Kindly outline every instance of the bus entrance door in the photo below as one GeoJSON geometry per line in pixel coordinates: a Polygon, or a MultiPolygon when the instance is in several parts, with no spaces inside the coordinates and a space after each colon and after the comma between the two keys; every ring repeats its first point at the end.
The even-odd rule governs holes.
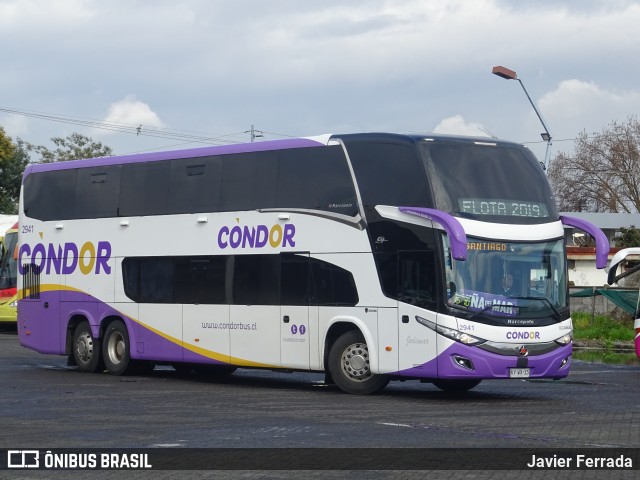
{"type": "Polygon", "coordinates": [[[436,326],[436,313],[405,304],[400,302],[398,311],[399,321],[399,367],[400,371],[409,370],[418,377],[437,378],[437,343],[436,332],[420,323],[417,318],[431,322],[436,326]]]}
{"type": "Polygon", "coordinates": [[[433,272],[437,271],[436,267],[435,254],[434,250],[407,250],[398,252],[398,298],[400,369],[412,369],[416,376],[423,377],[437,377],[437,336],[435,329],[437,317],[434,300],[436,296],[433,272]]]}

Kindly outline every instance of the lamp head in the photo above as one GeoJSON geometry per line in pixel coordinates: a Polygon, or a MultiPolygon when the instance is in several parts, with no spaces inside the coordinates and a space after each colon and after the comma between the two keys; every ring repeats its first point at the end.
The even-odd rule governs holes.
{"type": "Polygon", "coordinates": [[[516,72],[505,67],[501,66],[494,66],[492,70],[493,74],[505,79],[517,79],[517,75],[516,72]]]}

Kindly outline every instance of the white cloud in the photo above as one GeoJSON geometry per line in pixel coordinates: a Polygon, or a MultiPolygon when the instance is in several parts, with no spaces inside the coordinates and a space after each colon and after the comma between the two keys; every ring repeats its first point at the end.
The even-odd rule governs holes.
{"type": "Polygon", "coordinates": [[[15,141],[18,136],[26,140],[29,140],[25,137],[29,132],[29,125],[28,118],[23,116],[8,114],[0,117],[0,124],[4,129],[7,135],[9,135],[15,141]]]}
{"type": "Polygon", "coordinates": [[[640,90],[630,90],[621,92],[608,90],[592,82],[588,82],[572,79],[561,82],[556,89],[544,95],[539,102],[541,110],[545,112],[553,126],[552,131],[557,131],[554,135],[557,139],[561,135],[574,135],[584,129],[589,133],[600,131],[614,121],[623,122],[630,116],[635,115],[640,111],[640,90]]]}
{"type": "Polygon", "coordinates": [[[2,0],[0,4],[0,25],[5,30],[19,32],[26,28],[33,29],[33,28],[44,29],[54,28],[58,29],[89,22],[94,18],[95,14],[85,0],[68,0],[57,2],[38,0],[2,0]]]}
{"type": "Polygon", "coordinates": [[[476,122],[466,122],[461,115],[456,115],[444,119],[437,124],[433,131],[435,133],[459,135],[480,136],[491,136],[481,124],[476,122]]]}
{"type": "Polygon", "coordinates": [[[149,105],[139,100],[133,95],[128,95],[123,99],[119,100],[111,104],[106,117],[102,122],[112,124],[126,124],[135,126],[142,125],[142,128],[146,127],[161,128],[165,126],[157,114],[153,111],[149,105]]]}
{"type": "MultiPolygon", "coordinates": [[[[93,0],[0,0],[0,44],[11,45],[3,59],[0,91],[10,92],[11,108],[90,118],[105,118],[104,106],[114,101],[104,121],[156,127],[164,125],[216,135],[247,130],[251,126],[285,135],[304,135],[330,131],[413,131],[431,128],[457,134],[482,135],[483,124],[499,137],[527,143],[544,154],[545,145],[540,138],[541,126],[518,85],[498,79],[489,73],[493,65],[504,65],[517,71],[544,117],[554,138],[573,137],[581,129],[598,130],[639,110],[635,80],[640,74],[640,63],[630,60],[640,56],[640,43],[634,41],[640,17],[640,0],[523,0],[516,2],[505,0],[390,0],[305,2],[248,0],[233,2],[203,0],[105,1],[93,0]],[[123,95],[131,91],[144,92],[144,101],[123,95]]],[[[29,119],[29,141],[40,144],[47,138],[66,135],[76,127],[29,119]]],[[[124,134],[108,138],[114,148],[121,144],[161,141],[124,134]]]]}

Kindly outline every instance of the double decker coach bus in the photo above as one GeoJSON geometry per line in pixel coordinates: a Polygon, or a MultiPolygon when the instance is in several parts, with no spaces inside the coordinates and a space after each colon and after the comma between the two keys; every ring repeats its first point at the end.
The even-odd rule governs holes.
{"type": "Polygon", "coordinates": [[[584,221],[559,216],[543,171],[529,150],[518,144],[484,139],[428,135],[346,134],[34,165],[25,170],[20,205],[20,227],[18,327],[21,344],[43,353],[72,355],[80,371],[128,374],[161,363],[181,368],[203,367],[228,373],[239,367],[319,371],[345,392],[366,394],[382,389],[390,379],[419,379],[443,389],[467,390],[488,378],[560,378],[569,374],[573,326],[569,315],[563,223],[581,228],[597,238],[599,268],[605,265],[609,246],[601,231],[584,221]],[[176,236],[169,242],[159,242],[170,231],[176,236]]]}

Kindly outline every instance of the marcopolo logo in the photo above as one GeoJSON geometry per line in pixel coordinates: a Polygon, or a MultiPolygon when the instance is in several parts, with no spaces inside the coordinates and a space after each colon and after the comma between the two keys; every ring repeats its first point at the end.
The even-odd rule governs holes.
{"type": "Polygon", "coordinates": [[[263,248],[268,245],[273,248],[283,247],[295,247],[295,236],[296,230],[295,225],[288,223],[283,225],[275,224],[270,227],[262,224],[255,226],[244,226],[236,225],[232,227],[226,226],[221,227],[218,233],[217,240],[220,249],[233,248],[263,248]]]}
{"type": "Polygon", "coordinates": [[[18,266],[20,275],[24,274],[24,258],[31,258],[30,263],[36,265],[42,273],[73,274],[78,268],[83,275],[96,274],[111,274],[111,268],[108,264],[112,252],[111,244],[106,241],[99,241],[97,245],[91,242],[86,242],[79,247],[74,243],[68,242],[63,245],[50,243],[49,244],[39,243],[33,246],[26,244],[21,245],[19,252],[19,259],[18,266]]]}

